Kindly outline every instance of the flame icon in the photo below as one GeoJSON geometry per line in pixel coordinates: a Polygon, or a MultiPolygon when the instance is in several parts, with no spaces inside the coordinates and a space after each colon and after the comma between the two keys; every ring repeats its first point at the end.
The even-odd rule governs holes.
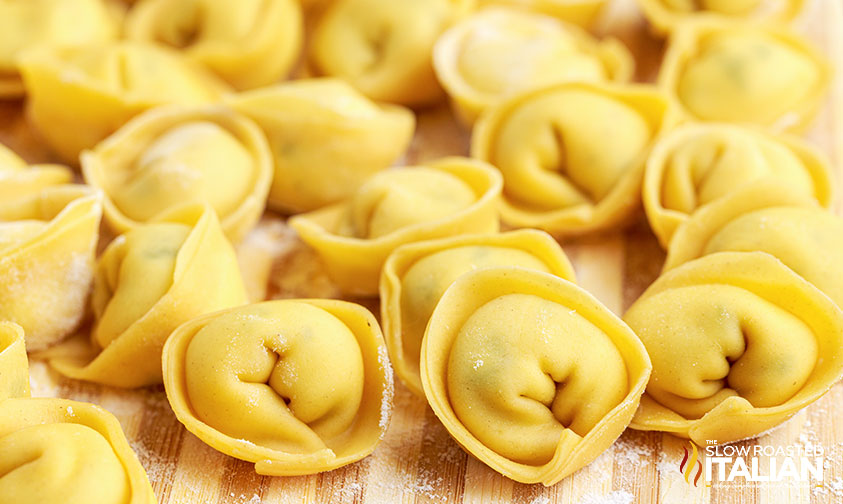
{"type": "Polygon", "coordinates": [[[683,447],[684,455],[679,467],[680,471],[684,476],[685,481],[690,484],[690,478],[695,466],[697,469],[696,476],[694,477],[693,484],[696,487],[701,476],[702,472],[702,464],[699,459],[699,453],[697,447],[693,442],[689,441],[688,443],[691,447],[690,455],[687,448],[683,447]]]}

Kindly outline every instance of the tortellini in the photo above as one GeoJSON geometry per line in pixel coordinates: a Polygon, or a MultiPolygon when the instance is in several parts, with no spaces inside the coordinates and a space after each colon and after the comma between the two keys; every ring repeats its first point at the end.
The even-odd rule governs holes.
{"type": "Polygon", "coordinates": [[[5,321],[0,321],[0,402],[8,398],[29,397],[30,393],[30,388],[28,370],[28,360],[25,345],[23,329],[16,323],[5,321]]]}
{"type": "Polygon", "coordinates": [[[609,0],[480,0],[480,5],[506,5],[543,13],[585,27],[594,25],[600,14],[607,4],[609,0]]]}
{"type": "Polygon", "coordinates": [[[15,322],[24,328],[27,350],[32,351],[43,349],[61,340],[73,332],[83,318],[93,275],[94,255],[102,212],[101,196],[82,186],[68,184],[48,187],[36,192],[16,194],[12,204],[0,204],[0,319],[15,322]]]}
{"type": "Polygon", "coordinates": [[[379,275],[387,256],[397,247],[407,243],[468,233],[490,233],[499,231],[498,206],[502,182],[499,174],[487,164],[466,158],[452,157],[432,162],[425,166],[396,168],[380,172],[368,180],[347,201],[289,219],[289,223],[306,243],[313,247],[321,257],[331,278],[345,293],[367,296],[377,295],[379,275]]]}
{"type": "Polygon", "coordinates": [[[447,31],[438,41],[434,49],[434,66],[438,77],[450,96],[459,116],[468,123],[473,123],[480,113],[511,95],[561,82],[576,81],[602,82],[607,81],[626,81],[632,76],[633,60],[627,49],[615,39],[597,41],[580,28],[547,16],[511,8],[493,7],[481,11],[466,18],[447,31]]]}
{"type": "Polygon", "coordinates": [[[247,298],[234,250],[223,234],[213,211],[206,207],[185,207],[176,213],[132,230],[114,240],[99,258],[91,301],[96,321],[88,342],[78,338],[48,352],[44,356],[57,371],[69,377],[120,387],[137,387],[162,383],[161,354],[165,342],[175,328],[185,321],[204,314],[246,303],[247,298]]]}
{"type": "Polygon", "coordinates": [[[257,473],[267,475],[303,475],[334,469],[361,459],[371,453],[385,433],[391,414],[393,386],[386,349],[375,318],[363,307],[345,301],[314,300],[275,300],[232,309],[198,318],[179,327],[168,341],[164,352],[165,388],[173,411],[187,429],[214,448],[233,457],[255,463],[257,473]]]}
{"type": "Polygon", "coordinates": [[[672,35],[659,75],[659,85],[673,96],[690,119],[700,121],[717,121],[758,125],[778,131],[799,131],[807,127],[817,110],[831,79],[832,71],[824,57],[800,37],[786,29],[754,24],[705,19],[686,23],[672,35]]]}
{"type": "Polygon", "coordinates": [[[431,56],[434,44],[441,33],[469,8],[474,0],[333,0],[319,18],[313,33],[308,61],[316,74],[343,78],[371,99],[413,106],[429,104],[442,97],[443,92],[433,71],[431,56]]]}
{"type": "Polygon", "coordinates": [[[723,251],[764,251],[774,256],[832,298],[839,306],[843,306],[843,219],[819,208],[811,198],[794,192],[792,186],[767,182],[746,187],[700,210],[679,227],[670,245],[664,267],[665,271],[702,256],[723,251]]]}
{"type": "Polygon", "coordinates": [[[761,180],[772,179],[789,186],[791,191],[814,199],[824,207],[829,207],[832,202],[833,184],[830,163],[823,154],[806,142],[796,137],[777,135],[726,124],[700,123],[682,126],[668,133],[656,143],[647,161],[643,193],[643,201],[651,227],[665,248],[677,227],[699,208],[745,186],[756,184],[761,180]]]}
{"type": "Polygon", "coordinates": [[[349,197],[370,175],[389,166],[404,153],[413,137],[415,118],[411,111],[400,107],[373,103],[343,81],[334,79],[311,79],[295,81],[272,87],[232,96],[229,105],[255,121],[265,131],[274,158],[275,172],[269,194],[269,206],[280,211],[293,213],[314,210],[349,197]]]}
{"type": "Polygon", "coordinates": [[[92,404],[53,398],[11,399],[0,402],[0,479],[0,502],[20,504],[153,504],[157,502],[145,471],[130,447],[117,419],[105,410],[92,404]]]}
{"type": "Polygon", "coordinates": [[[728,443],[758,435],[776,426],[820,397],[843,376],[843,313],[827,296],[772,256],[762,252],[720,252],[688,263],[661,276],[625,314],[624,319],[640,338],[649,353],[653,367],[651,379],[631,426],[636,429],[664,431],[689,438],[699,445],[728,443]]]}
{"type": "Polygon", "coordinates": [[[715,15],[738,19],[769,22],[784,22],[792,20],[803,10],[806,4],[805,0],[651,0],[637,0],[645,15],[655,30],[660,33],[669,32],[675,29],[681,21],[690,19],[696,16],[708,16],[715,15]]]}
{"type": "Polygon", "coordinates": [[[25,52],[21,59],[20,68],[28,95],[28,109],[29,119],[52,149],[68,163],[77,163],[79,154],[83,149],[90,148],[115,131],[132,117],[149,108],[166,103],[196,104],[216,101],[228,88],[223,82],[174,51],[158,45],[129,42],[120,42],[105,45],[76,48],[36,49],[25,52]]]}
{"type": "Polygon", "coordinates": [[[477,124],[473,133],[471,151],[473,157],[489,162],[501,171],[504,181],[502,215],[503,222],[516,227],[536,227],[558,235],[573,235],[609,228],[627,219],[639,205],[645,160],[656,137],[674,123],[674,116],[664,96],[648,86],[563,83],[519,95],[490,110],[477,124]]]}
{"type": "Polygon", "coordinates": [[[187,107],[173,106],[155,108],[136,117],[90,151],[84,152],[81,157],[83,173],[88,183],[103,190],[105,194],[105,217],[109,225],[118,232],[125,232],[186,204],[208,204],[216,211],[225,232],[233,241],[238,241],[257,223],[263,211],[272,176],[272,156],[265,138],[257,125],[244,116],[219,106],[187,107]]]}
{"type": "Polygon", "coordinates": [[[15,98],[24,94],[24,87],[18,71],[18,58],[23,51],[33,46],[60,47],[107,43],[117,38],[119,32],[118,19],[106,0],[7,0],[0,3],[0,31],[3,35],[0,41],[0,98],[15,98]]]}
{"type": "Polygon", "coordinates": [[[126,23],[127,35],[130,39],[160,43],[183,51],[188,58],[203,65],[237,89],[249,89],[268,85],[278,81],[289,72],[296,60],[302,43],[302,18],[299,0],[182,0],[175,2],[168,0],[141,0],[131,10],[126,23]]]}
{"type": "Polygon", "coordinates": [[[533,230],[520,230],[502,234],[468,235],[409,244],[396,249],[385,262],[380,284],[381,318],[392,362],[398,376],[411,391],[423,397],[419,371],[419,358],[425,329],[437,303],[447,289],[460,275],[476,269],[505,266],[517,266],[553,274],[570,281],[575,279],[574,270],[558,243],[545,233],[533,230]]]}
{"type": "Polygon", "coordinates": [[[648,379],[651,366],[644,347],[629,327],[587,292],[572,283],[546,273],[515,267],[482,269],[461,276],[450,286],[438,303],[427,328],[421,354],[421,381],[431,408],[457,442],[478,459],[504,475],[519,482],[552,485],[592,461],[614,442],[631,420],[648,379]]]}

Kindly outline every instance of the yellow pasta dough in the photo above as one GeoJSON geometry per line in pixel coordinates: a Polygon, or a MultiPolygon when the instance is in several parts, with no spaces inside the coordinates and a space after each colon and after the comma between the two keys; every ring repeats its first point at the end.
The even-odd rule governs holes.
{"type": "Polygon", "coordinates": [[[187,60],[177,52],[158,45],[130,42],[119,42],[105,45],[55,49],[36,49],[25,52],[21,58],[20,69],[28,95],[28,117],[47,143],[67,162],[76,163],[80,152],[95,145],[140,112],[161,104],[174,103],[187,105],[216,101],[227,88],[224,83],[200,67],[187,60]]]}
{"type": "Polygon", "coordinates": [[[471,151],[473,157],[489,162],[501,171],[504,180],[502,218],[507,224],[517,227],[536,227],[558,235],[574,235],[615,226],[629,217],[639,205],[645,160],[656,137],[674,123],[674,116],[665,97],[649,86],[576,83],[562,83],[518,95],[493,108],[480,119],[473,132],[471,151]]]}
{"type": "Polygon", "coordinates": [[[552,485],[584,466],[609,447],[629,424],[650,374],[650,363],[642,344],[628,326],[584,290],[574,284],[547,273],[515,267],[484,269],[464,274],[449,287],[437,305],[427,327],[421,353],[421,381],[431,408],[457,442],[471,454],[501,474],[520,482],[552,485]]]}
{"type": "Polygon", "coordinates": [[[105,194],[105,217],[110,226],[118,232],[125,232],[178,207],[188,204],[208,204],[216,211],[225,232],[232,240],[238,241],[255,225],[263,211],[272,176],[272,157],[265,137],[251,120],[226,108],[215,106],[195,107],[169,106],[155,108],[136,117],[90,151],[84,152],[81,157],[83,173],[88,183],[103,190],[105,194]]]}
{"type": "Polygon", "coordinates": [[[701,121],[718,121],[759,125],[778,131],[799,131],[805,128],[814,117],[831,79],[832,71],[826,59],[799,36],[786,29],[754,24],[706,19],[686,23],[672,35],[659,75],[659,86],[676,98],[684,113],[691,119],[701,121]]]}
{"type": "Polygon", "coordinates": [[[233,96],[228,101],[230,106],[254,120],[265,131],[274,158],[275,172],[269,194],[269,207],[289,213],[314,210],[348,197],[371,175],[389,166],[404,153],[413,137],[415,118],[411,111],[398,106],[374,104],[345,82],[337,79],[304,79],[233,96]]]}
{"type": "Polygon", "coordinates": [[[106,0],[7,0],[0,3],[0,67],[0,98],[14,98],[24,95],[24,87],[18,70],[18,58],[23,51],[32,47],[61,47],[108,43],[119,36],[119,27],[116,13],[108,4],[106,0]]]}
{"type": "Polygon", "coordinates": [[[452,27],[437,41],[434,51],[434,65],[438,77],[451,98],[459,116],[468,123],[473,123],[480,113],[511,95],[561,82],[576,81],[627,81],[632,75],[633,61],[627,49],[615,39],[598,41],[577,26],[567,24],[552,17],[511,8],[493,7],[477,12],[452,27]]]}
{"type": "Polygon", "coordinates": [[[313,11],[317,10],[333,2],[335,0],[298,0],[302,6],[305,11],[309,13],[313,11]]]}
{"type": "Polygon", "coordinates": [[[188,58],[206,67],[237,89],[249,89],[272,84],[287,74],[298,57],[302,42],[302,18],[299,0],[182,0],[175,2],[168,0],[141,0],[131,10],[126,23],[127,34],[130,39],[160,43],[183,51],[188,58]]]}
{"type": "Polygon", "coordinates": [[[0,403],[7,398],[30,397],[30,388],[28,370],[28,361],[24,338],[24,330],[17,324],[6,321],[0,321],[0,403]]]}
{"type": "Polygon", "coordinates": [[[495,5],[504,5],[521,8],[553,16],[565,21],[585,27],[593,26],[609,0],[480,0],[480,6],[495,5]]]}
{"type": "Polygon", "coordinates": [[[7,187],[14,185],[15,190],[2,193],[5,199],[13,195],[17,195],[24,191],[28,193],[34,190],[48,186],[72,182],[73,174],[66,166],[55,164],[38,164],[30,165],[9,147],[0,142],[0,179],[3,183],[0,189],[7,191],[7,187]]]}
{"type": "Polygon", "coordinates": [[[361,186],[348,201],[294,217],[288,222],[321,257],[331,278],[344,292],[366,296],[377,295],[379,277],[384,261],[395,248],[407,243],[468,233],[491,233],[499,230],[497,207],[502,183],[499,173],[487,164],[465,158],[451,157],[429,163],[425,166],[396,168],[378,173],[361,186]]]}
{"type": "Polygon", "coordinates": [[[48,164],[38,164],[30,166],[13,151],[4,145],[0,143],[0,220],[14,220],[18,218],[27,218],[29,210],[26,201],[31,201],[35,194],[46,188],[70,183],[73,178],[72,172],[64,166],[48,164]]]}
{"type": "Polygon", "coordinates": [[[806,4],[805,0],[782,0],[778,1],[760,0],[638,0],[639,5],[655,31],[660,34],[673,31],[683,20],[687,20],[702,16],[718,16],[751,21],[763,21],[769,23],[790,21],[802,12],[806,4]]]}
{"type": "Polygon", "coordinates": [[[448,287],[460,276],[475,269],[506,266],[516,266],[550,273],[570,281],[575,281],[574,270],[558,243],[545,233],[534,230],[520,230],[501,234],[467,235],[409,244],[396,249],[386,261],[380,281],[381,318],[392,362],[397,374],[408,388],[419,396],[424,396],[419,375],[419,360],[425,328],[436,305],[448,287]]]}
{"type": "Polygon", "coordinates": [[[22,504],[155,504],[156,500],[145,472],[129,445],[117,419],[108,412],[92,404],[53,398],[11,399],[0,402],[0,479],[0,502],[22,504]]]}
{"type": "Polygon", "coordinates": [[[96,322],[88,341],[77,338],[44,354],[54,368],[69,377],[120,387],[139,387],[162,382],[161,354],[165,341],[174,329],[184,322],[203,314],[246,303],[247,298],[234,250],[224,236],[214,213],[209,207],[192,206],[132,230],[114,240],[100,257],[96,272],[92,302],[96,322]]]}
{"type": "Polygon", "coordinates": [[[679,227],[670,245],[664,267],[666,271],[704,255],[725,251],[762,251],[771,254],[833,299],[839,306],[843,306],[843,219],[818,207],[815,201],[803,194],[795,193],[792,186],[769,182],[748,186],[698,211],[679,227]]]}
{"type": "Polygon", "coordinates": [[[334,0],[328,5],[316,24],[309,53],[309,63],[316,74],[343,78],[371,99],[413,106],[428,104],[442,97],[443,93],[434,73],[431,60],[433,45],[442,32],[470,8],[474,0],[334,0]]]}
{"type": "Polygon", "coordinates": [[[10,148],[0,142],[0,173],[12,171],[19,171],[28,167],[27,163],[10,148]]]}
{"type": "Polygon", "coordinates": [[[63,165],[29,165],[10,149],[0,143],[0,279],[0,298],[10,304],[0,308],[0,317],[18,321],[37,334],[30,339],[30,350],[43,347],[66,336],[76,325],[83,314],[85,301],[89,287],[93,260],[93,248],[96,244],[101,209],[94,195],[80,186],[67,185],[72,181],[72,172],[63,165]],[[59,221],[57,216],[72,200],[90,195],[88,203],[83,203],[84,208],[71,211],[59,221]],[[45,320],[39,312],[44,308],[36,303],[55,300],[57,311],[45,320]],[[24,299],[30,294],[36,297],[31,300],[24,299]],[[63,257],[64,254],[73,254],[73,258],[63,257]],[[47,223],[55,217],[55,223],[47,223]],[[52,252],[55,243],[58,250],[52,252]],[[54,273],[59,278],[50,278],[54,273]]]}
{"type": "Polygon", "coordinates": [[[632,424],[635,429],[664,431],[689,438],[699,445],[727,443],[756,436],[778,425],[820,397],[843,376],[843,312],[825,295],[774,257],[762,252],[720,252],[688,263],[661,276],[625,314],[624,319],[644,343],[653,364],[652,376],[632,424]]]}
{"type": "Polygon", "coordinates": [[[27,349],[31,351],[43,349],[65,338],[76,328],[83,317],[93,274],[94,253],[98,237],[102,209],[101,196],[82,186],[67,184],[47,187],[30,193],[18,193],[10,203],[0,205],[0,319],[15,322],[24,328],[27,349]]]}
{"type": "Polygon", "coordinates": [[[338,300],[276,300],[236,308],[194,319],[179,327],[168,341],[164,351],[165,388],[174,413],[187,429],[214,448],[231,456],[254,463],[257,473],[268,475],[301,475],[330,470],[358,460],[371,453],[386,431],[391,411],[393,386],[385,345],[375,318],[362,306],[338,300]]]}
{"type": "Polygon", "coordinates": [[[801,139],[785,135],[775,135],[761,131],[726,124],[698,123],[682,126],[668,133],[656,143],[647,161],[643,193],[643,201],[650,225],[662,245],[666,247],[676,228],[698,209],[745,186],[756,184],[763,180],[772,179],[789,187],[791,191],[814,199],[824,207],[829,207],[833,199],[833,180],[829,161],[820,151],[801,139]]]}

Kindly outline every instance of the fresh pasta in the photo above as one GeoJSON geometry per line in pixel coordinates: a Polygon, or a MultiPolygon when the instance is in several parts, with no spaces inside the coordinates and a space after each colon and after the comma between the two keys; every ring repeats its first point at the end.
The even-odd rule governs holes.
{"type": "Polygon", "coordinates": [[[318,75],[325,75],[345,79],[361,92],[372,99],[412,106],[429,104],[442,97],[443,93],[434,73],[431,60],[433,45],[442,32],[469,9],[474,0],[332,0],[318,20],[314,30],[308,59],[313,71],[318,75]]]}
{"type": "Polygon", "coordinates": [[[426,330],[421,353],[421,384],[432,409],[452,436],[464,449],[501,474],[520,482],[552,485],[590,462],[610,446],[630,423],[652,368],[645,349],[629,327],[585,291],[574,284],[547,273],[515,267],[482,269],[461,276],[449,287],[437,305],[426,330]]]}
{"type": "Polygon", "coordinates": [[[4,145],[0,143],[0,220],[14,220],[20,218],[28,218],[27,213],[31,211],[26,202],[31,201],[34,195],[47,188],[72,183],[73,176],[71,171],[66,167],[60,165],[44,164],[29,165],[13,151],[4,145]]]}
{"type": "Polygon", "coordinates": [[[302,42],[302,15],[299,0],[183,0],[176,2],[168,0],[141,0],[131,9],[126,22],[127,37],[133,40],[159,43],[182,51],[189,59],[204,66],[237,89],[251,89],[275,83],[288,73],[298,57],[302,42]]]}
{"type": "Polygon", "coordinates": [[[736,20],[761,21],[768,23],[784,23],[792,20],[800,14],[806,5],[805,0],[784,0],[778,1],[756,0],[638,0],[639,5],[655,31],[661,34],[675,30],[679,25],[683,21],[705,16],[718,16],[736,20]]]}
{"type": "Polygon", "coordinates": [[[590,27],[594,25],[607,4],[609,0],[480,0],[480,6],[495,5],[503,5],[520,8],[545,14],[585,27],[590,27]]]}
{"type": "Polygon", "coordinates": [[[0,46],[0,99],[21,97],[24,93],[24,86],[19,72],[18,59],[25,50],[31,47],[62,47],[109,43],[119,36],[119,17],[116,11],[110,7],[107,0],[8,0],[0,3],[0,32],[3,36],[0,46]]]}
{"type": "Polygon", "coordinates": [[[797,35],[785,28],[715,19],[704,19],[686,23],[671,36],[659,75],[659,85],[676,100],[684,114],[691,120],[729,122],[762,126],[778,131],[801,131],[811,122],[828,87],[832,73],[829,63],[818,51],[797,35]]]}
{"type": "MultiPolygon", "coordinates": [[[[27,351],[40,350],[59,342],[75,330],[83,318],[93,275],[94,254],[99,234],[102,206],[100,195],[83,186],[66,184],[44,187],[32,192],[19,192],[0,205],[0,319],[15,322],[24,328],[27,351]]],[[[13,189],[14,185],[0,184],[0,193],[13,189]]]]}
{"type": "Polygon", "coordinates": [[[322,258],[331,277],[343,291],[366,296],[377,295],[379,277],[383,264],[390,252],[399,246],[407,243],[468,233],[498,232],[499,227],[497,206],[502,184],[500,174],[486,163],[465,158],[451,157],[431,162],[424,166],[396,168],[378,173],[361,186],[347,201],[292,218],[289,223],[322,258]]]}
{"type": "Polygon", "coordinates": [[[118,421],[112,414],[93,404],[53,398],[11,399],[0,402],[0,482],[0,502],[20,504],[153,504],[157,502],[146,474],[129,444],[118,421]]]}
{"type": "Polygon", "coordinates": [[[188,107],[174,105],[155,108],[136,117],[90,151],[85,151],[81,157],[82,168],[86,181],[105,192],[105,215],[107,223],[116,231],[122,233],[186,204],[209,204],[216,212],[227,237],[238,242],[258,221],[263,211],[272,176],[272,158],[266,139],[257,126],[247,118],[222,106],[188,107]]]}
{"type": "Polygon", "coordinates": [[[674,124],[675,117],[665,96],[648,86],[577,83],[562,83],[518,95],[493,108],[480,119],[472,134],[471,156],[491,163],[501,171],[504,181],[501,215],[504,222],[515,227],[535,227],[557,235],[575,235],[616,226],[626,220],[639,206],[645,160],[657,136],[674,124]],[[611,149],[606,145],[611,138],[611,149]]]}
{"type": "Polygon", "coordinates": [[[811,198],[793,191],[793,186],[770,181],[746,187],[698,211],[679,227],[670,245],[664,267],[667,271],[699,257],[719,252],[762,251],[773,255],[801,276],[819,288],[840,306],[843,306],[843,220],[822,208],[811,198]]]}
{"type": "Polygon", "coordinates": [[[820,151],[803,140],[789,135],[775,135],[754,129],[719,123],[697,123],[681,126],[669,132],[657,142],[647,160],[643,193],[643,201],[650,225],[663,247],[667,247],[676,228],[698,209],[746,186],[770,179],[788,186],[790,190],[816,200],[823,207],[829,207],[833,200],[833,183],[830,162],[820,151]]]}
{"type": "Polygon", "coordinates": [[[459,117],[468,123],[473,123],[484,110],[515,94],[563,82],[574,81],[604,82],[609,81],[626,81],[631,78],[634,63],[627,49],[613,38],[599,41],[578,27],[544,15],[511,8],[493,7],[472,14],[452,27],[438,40],[434,49],[434,65],[438,78],[448,93],[459,117]]]}
{"type": "Polygon", "coordinates": [[[689,438],[699,445],[728,443],[756,436],[778,425],[820,397],[843,376],[843,313],[827,296],[772,256],[763,252],[720,252],[688,263],[665,273],[631,306],[623,318],[646,346],[653,364],[652,378],[631,425],[634,429],[663,431],[689,438]]]}
{"type": "Polygon", "coordinates": [[[24,338],[24,330],[17,324],[6,321],[0,321],[0,402],[8,398],[30,397],[30,388],[28,370],[28,361],[24,338]]]}
{"type": "Polygon", "coordinates": [[[375,104],[342,80],[334,79],[305,79],[231,96],[228,103],[232,108],[254,120],[267,136],[274,160],[274,174],[267,201],[271,208],[287,213],[311,211],[347,198],[371,175],[388,167],[404,153],[413,137],[415,118],[411,111],[399,106],[375,104]]]}
{"type": "Polygon", "coordinates": [[[570,281],[575,281],[574,270],[558,243],[546,233],[533,230],[520,230],[499,234],[464,235],[409,244],[398,248],[390,255],[385,263],[380,283],[381,319],[393,366],[402,382],[417,395],[423,397],[419,371],[419,360],[425,328],[439,300],[450,285],[460,276],[475,269],[506,266],[517,266],[553,274],[570,281]]]}
{"type": "Polygon", "coordinates": [[[186,428],[212,447],[231,456],[254,463],[257,473],[267,475],[302,475],[330,470],[356,461],[371,453],[386,431],[392,407],[391,371],[382,337],[374,316],[363,307],[344,301],[314,300],[276,300],[231,309],[197,318],[180,326],[166,344],[163,359],[167,397],[176,415],[186,428]]]}
{"type": "Polygon", "coordinates": [[[66,162],[76,164],[80,151],[93,147],[138,113],[158,105],[174,103],[186,105],[215,102],[228,88],[225,84],[175,51],[159,45],[123,41],[97,46],[87,46],[75,48],[36,48],[23,54],[20,61],[20,69],[28,96],[28,115],[32,124],[50,147],[66,162]]]}
{"type": "Polygon", "coordinates": [[[162,383],[161,354],[165,342],[175,328],[186,321],[204,314],[246,303],[247,298],[234,250],[223,234],[214,212],[209,207],[193,206],[187,207],[130,231],[114,240],[100,257],[97,267],[92,298],[92,305],[96,321],[88,341],[80,337],[44,354],[51,366],[66,376],[119,387],[139,387],[162,383]]]}

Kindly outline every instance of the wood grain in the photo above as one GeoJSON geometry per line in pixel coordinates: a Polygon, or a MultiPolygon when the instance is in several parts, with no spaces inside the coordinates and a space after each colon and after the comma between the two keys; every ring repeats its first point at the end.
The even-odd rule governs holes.
{"type": "MultiPolygon", "coordinates": [[[[161,504],[321,503],[522,503],[526,504],[611,503],[822,503],[843,502],[843,385],[838,384],[823,399],[798,414],[778,430],[741,445],[823,445],[827,455],[824,487],[715,483],[711,487],[687,485],[678,469],[685,441],[668,435],[629,431],[593,463],[553,487],[520,484],[503,477],[459,449],[426,405],[397,382],[393,419],[386,438],[371,457],[336,471],[305,477],[265,477],[256,474],[251,465],[215,452],[181,427],[170,410],[162,388],[123,391],[61,378],[40,362],[31,363],[32,395],[65,397],[98,403],[117,416],[149,476],[161,504]]],[[[642,217],[626,230],[563,244],[576,268],[580,283],[619,315],[658,274],[664,256],[642,217]]],[[[285,298],[303,296],[338,297],[338,292],[326,277],[317,258],[295,236],[278,216],[268,215],[239,250],[249,278],[269,274],[269,281],[249,284],[254,297],[285,298]]],[[[418,133],[405,159],[408,164],[449,154],[466,154],[469,134],[454,122],[446,107],[421,112],[418,133]]],[[[639,80],[651,80],[657,69],[663,45],[650,37],[631,0],[614,3],[603,30],[619,35],[636,54],[639,80]]],[[[843,4],[838,0],[816,0],[797,27],[825,50],[838,67],[843,67],[843,4]]],[[[829,153],[836,167],[843,167],[843,89],[838,76],[826,105],[808,136],[829,153]]],[[[24,121],[21,103],[0,102],[0,140],[34,162],[52,158],[24,121]]],[[[358,300],[378,314],[376,300],[358,300]]],[[[837,212],[843,210],[840,197],[837,212]]]]}

